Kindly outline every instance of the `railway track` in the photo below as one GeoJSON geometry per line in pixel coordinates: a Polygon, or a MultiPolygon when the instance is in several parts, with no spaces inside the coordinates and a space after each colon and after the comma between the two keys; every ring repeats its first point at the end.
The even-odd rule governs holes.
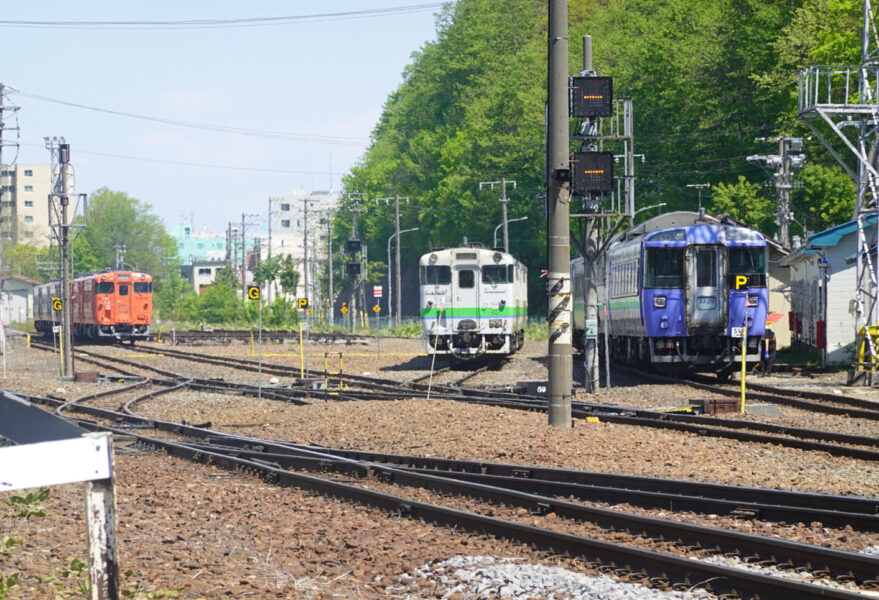
{"type": "MultiPolygon", "coordinates": [[[[480,533],[486,533],[581,557],[594,567],[629,581],[635,581],[665,589],[690,587],[696,582],[711,581],[711,591],[731,597],[790,598],[859,598],[858,590],[871,590],[879,586],[879,558],[842,551],[586,506],[573,501],[557,499],[559,494],[569,495],[578,478],[589,480],[594,474],[516,466],[361,453],[325,448],[306,447],[238,436],[177,423],[159,421],[132,414],[137,402],[130,402],[122,413],[84,406],[89,396],[72,402],[30,397],[32,401],[51,406],[61,413],[84,412],[113,424],[79,422],[85,426],[129,436],[145,447],[160,448],[170,454],[231,470],[257,473],[266,481],[281,486],[293,486],[383,509],[397,515],[480,533]],[[795,581],[708,562],[709,557],[718,555],[788,571],[807,570],[813,578],[853,585],[850,591],[795,581]],[[373,488],[391,485],[426,489],[434,493],[484,501],[499,517],[451,506],[418,500],[373,488]],[[558,524],[559,517],[567,523],[587,521],[607,531],[628,532],[619,543],[581,536],[558,524]],[[515,519],[507,506],[527,509],[529,525],[515,519]],[[145,428],[176,437],[172,439],[144,435],[145,428]],[[465,481],[467,473],[483,477],[483,481],[465,481]],[[308,470],[314,474],[291,472],[289,468],[308,470]],[[338,480],[339,473],[352,481],[338,480]]],[[[825,506],[844,502],[850,519],[867,528],[871,527],[869,511],[877,505],[868,500],[824,497],[825,506]]],[[[820,496],[768,492],[780,512],[786,501],[788,509],[818,501],[820,496]]],[[[714,493],[713,501],[722,501],[722,485],[713,490],[690,487],[692,493],[714,493]]],[[[663,481],[641,478],[640,486],[663,486],[663,481]]],[[[680,487],[687,482],[665,482],[669,487],[680,487]]]]}
{"type": "MultiPolygon", "coordinates": [[[[668,429],[695,434],[755,443],[774,444],[809,451],[816,451],[868,461],[879,461],[879,438],[792,427],[758,421],[672,413],[574,401],[572,405],[572,416],[579,418],[595,417],[606,422],[634,426],[668,429]]],[[[337,377],[342,386],[335,390],[312,387],[316,380],[298,381],[289,387],[273,388],[194,378],[188,384],[190,388],[263,397],[305,404],[315,400],[364,401],[405,399],[430,394],[431,398],[468,402],[521,410],[546,412],[548,403],[543,399],[514,392],[463,388],[459,385],[428,385],[421,383],[402,384],[398,381],[340,373],[337,377]]],[[[289,377],[297,370],[290,367],[262,363],[249,359],[209,356],[198,353],[142,347],[140,351],[230,368],[289,377]]],[[[127,366],[144,368],[172,379],[179,376],[172,372],[126,359],[97,354],[104,364],[120,363],[127,366]]],[[[82,359],[93,361],[97,360],[93,351],[82,359]]],[[[464,381],[474,374],[466,373],[464,381]]]]}
{"type": "Polygon", "coordinates": [[[172,345],[197,345],[239,343],[249,343],[256,340],[261,336],[262,341],[268,343],[299,343],[302,335],[309,342],[327,344],[365,344],[373,338],[369,336],[339,332],[321,332],[309,331],[301,333],[297,330],[287,330],[279,331],[265,330],[261,332],[254,330],[237,330],[210,329],[206,330],[196,330],[159,332],[151,333],[146,340],[153,342],[159,342],[172,345]]]}

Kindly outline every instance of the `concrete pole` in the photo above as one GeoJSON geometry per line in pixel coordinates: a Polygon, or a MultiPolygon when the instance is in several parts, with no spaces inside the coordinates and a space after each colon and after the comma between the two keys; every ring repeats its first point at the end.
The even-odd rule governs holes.
{"type": "Polygon", "coordinates": [[[400,244],[400,227],[399,196],[395,194],[395,232],[396,236],[395,255],[396,286],[394,290],[396,294],[395,297],[395,325],[400,327],[401,321],[401,267],[400,263],[401,259],[400,244]]]}
{"type": "Polygon", "coordinates": [[[572,375],[571,345],[570,226],[569,220],[570,178],[568,121],[568,14],[567,0],[549,0],[548,58],[547,205],[548,240],[548,314],[547,319],[549,330],[548,355],[548,371],[549,425],[556,427],[571,427],[571,397],[572,375]]]}
{"type": "MultiPolygon", "coordinates": [[[[598,321],[598,299],[596,281],[596,262],[598,258],[598,219],[591,217],[586,219],[586,231],[587,235],[584,262],[585,302],[585,321],[591,333],[586,335],[584,342],[584,386],[587,392],[594,393],[598,390],[600,378],[598,351],[597,325],[598,321]]],[[[592,60],[592,41],[591,36],[583,36],[583,70],[590,73],[594,72],[592,60]]]]}
{"type": "Polygon", "coordinates": [[[330,325],[334,325],[334,301],[333,278],[332,238],[332,215],[327,216],[327,245],[328,267],[329,303],[329,319],[330,325]]]}
{"type": "Polygon", "coordinates": [[[69,202],[69,165],[70,153],[68,144],[59,144],[59,159],[61,178],[61,194],[60,198],[61,210],[61,241],[62,271],[62,334],[64,346],[62,356],[63,376],[73,379],[74,374],[74,368],[72,346],[73,338],[72,331],[70,299],[69,244],[68,206],[69,202]]]}
{"type": "MultiPolygon", "coordinates": [[[[268,197],[268,259],[272,259],[272,198],[268,197]]],[[[271,291],[274,281],[268,281],[266,293],[267,301],[267,305],[271,306],[271,291]]]]}
{"type": "Polygon", "coordinates": [[[506,182],[505,177],[502,177],[501,183],[502,195],[501,199],[502,207],[503,238],[504,248],[505,252],[509,253],[509,243],[507,209],[508,199],[506,193],[506,182]]]}
{"type": "Polygon", "coordinates": [[[241,230],[240,229],[241,239],[241,274],[242,296],[243,301],[247,299],[246,270],[246,250],[245,243],[246,245],[245,226],[246,228],[245,219],[245,213],[242,213],[241,230]]]}
{"type": "Polygon", "coordinates": [[[779,154],[781,162],[781,171],[778,184],[779,194],[779,240],[785,248],[790,248],[789,225],[790,206],[789,202],[790,194],[790,157],[787,151],[787,144],[789,139],[782,135],[779,139],[779,154]]]}

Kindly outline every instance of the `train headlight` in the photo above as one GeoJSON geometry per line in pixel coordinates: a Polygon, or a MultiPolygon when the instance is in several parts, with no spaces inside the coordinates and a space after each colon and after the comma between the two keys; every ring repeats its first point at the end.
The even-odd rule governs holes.
{"type": "Polygon", "coordinates": [[[438,260],[438,256],[435,254],[431,254],[429,257],[429,261],[430,263],[434,263],[438,260]]]}
{"type": "Polygon", "coordinates": [[[653,304],[655,308],[665,308],[667,300],[665,296],[654,296],[653,304]]]}
{"type": "Polygon", "coordinates": [[[427,307],[431,307],[433,306],[433,302],[432,300],[428,300],[427,303],[427,307]]]}
{"type": "Polygon", "coordinates": [[[747,306],[750,307],[754,307],[758,306],[759,299],[758,296],[748,296],[747,299],[747,306]]]}
{"type": "Polygon", "coordinates": [[[493,255],[493,259],[495,262],[499,262],[502,258],[502,256],[499,252],[495,252],[493,255]]]}
{"type": "Polygon", "coordinates": [[[494,329],[503,327],[503,320],[501,319],[489,319],[489,327],[494,329]]]}

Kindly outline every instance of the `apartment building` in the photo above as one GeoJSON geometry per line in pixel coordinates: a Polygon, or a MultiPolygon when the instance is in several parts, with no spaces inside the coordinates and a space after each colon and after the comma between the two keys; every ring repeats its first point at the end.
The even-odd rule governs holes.
{"type": "Polygon", "coordinates": [[[0,171],[0,185],[2,185],[2,195],[0,207],[0,236],[4,241],[8,240],[12,244],[30,244],[40,247],[48,246],[50,237],[48,199],[52,189],[52,173],[50,165],[12,165],[3,167],[0,171]]]}

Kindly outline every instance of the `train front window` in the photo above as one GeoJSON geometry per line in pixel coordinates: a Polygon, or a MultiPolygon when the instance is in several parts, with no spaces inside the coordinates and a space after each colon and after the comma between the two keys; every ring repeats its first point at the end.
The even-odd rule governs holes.
{"type": "Polygon", "coordinates": [[[743,274],[747,275],[764,273],[766,269],[765,253],[763,248],[747,247],[729,247],[729,270],[731,274],[743,274]]]}
{"type": "Polygon", "coordinates": [[[451,282],[451,270],[450,266],[444,265],[430,265],[421,267],[421,285],[449,285],[451,282]]]}
{"type": "Polygon", "coordinates": [[[458,288],[475,288],[475,272],[471,270],[461,270],[458,274],[458,288]]]}
{"type": "Polygon", "coordinates": [[[482,267],[482,278],[481,280],[483,284],[499,284],[512,282],[512,269],[508,269],[507,265],[486,265],[482,267]]]}
{"type": "Polygon", "coordinates": [[[644,288],[682,288],[684,284],[684,248],[646,248],[645,253],[644,288]]]}
{"type": "Polygon", "coordinates": [[[106,294],[110,294],[114,293],[114,282],[98,282],[96,288],[96,293],[106,294]]]}
{"type": "Polygon", "coordinates": [[[129,285],[127,284],[120,284],[119,287],[119,296],[127,296],[129,292],[129,285]]]}
{"type": "Polygon", "coordinates": [[[729,286],[736,287],[736,276],[746,275],[748,279],[747,286],[752,287],[766,287],[766,253],[764,247],[728,247],[729,275],[729,286]]]}
{"type": "Polygon", "coordinates": [[[151,282],[135,282],[133,285],[133,291],[136,293],[151,293],[152,291],[151,286],[151,282]]]}

